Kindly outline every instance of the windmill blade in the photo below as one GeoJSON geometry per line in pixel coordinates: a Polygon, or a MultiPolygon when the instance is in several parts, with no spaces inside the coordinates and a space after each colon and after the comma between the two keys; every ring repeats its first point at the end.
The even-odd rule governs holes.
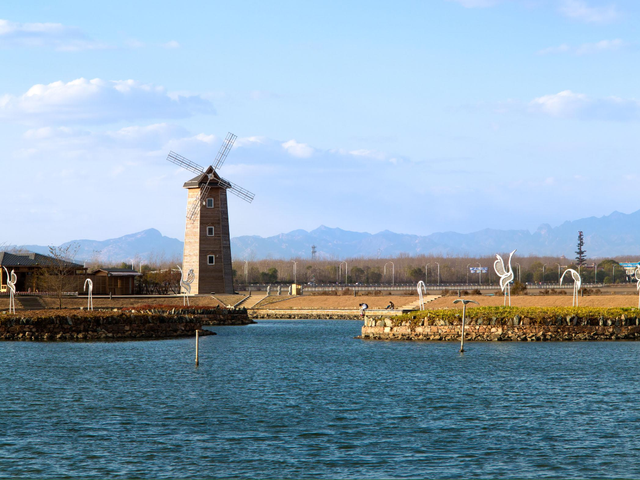
{"type": "Polygon", "coordinates": [[[204,199],[209,193],[211,187],[209,186],[210,178],[209,178],[204,186],[201,190],[199,195],[197,199],[193,204],[187,216],[188,220],[194,220],[201,204],[204,199]]]}
{"type": "Polygon", "coordinates": [[[221,178],[219,184],[229,190],[229,192],[250,203],[254,200],[255,194],[225,179],[221,178]]]}
{"type": "Polygon", "coordinates": [[[203,174],[205,170],[201,166],[178,154],[170,150],[167,160],[187,170],[197,174],[203,174]]]}
{"type": "Polygon", "coordinates": [[[214,162],[213,167],[215,171],[221,168],[227,157],[237,138],[238,137],[229,131],[224,142],[219,151],[214,162]]]}

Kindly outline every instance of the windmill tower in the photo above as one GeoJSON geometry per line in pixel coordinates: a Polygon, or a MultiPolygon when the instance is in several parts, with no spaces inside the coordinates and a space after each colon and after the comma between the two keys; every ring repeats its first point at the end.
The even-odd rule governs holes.
{"type": "Polygon", "coordinates": [[[215,159],[214,163],[205,169],[199,165],[171,151],[166,159],[197,175],[183,185],[188,190],[187,213],[182,270],[187,271],[193,269],[196,278],[191,288],[191,294],[233,293],[233,284],[227,195],[227,191],[250,203],[254,199],[254,194],[220,177],[218,173],[229,153],[237,137],[229,132],[215,159]]]}

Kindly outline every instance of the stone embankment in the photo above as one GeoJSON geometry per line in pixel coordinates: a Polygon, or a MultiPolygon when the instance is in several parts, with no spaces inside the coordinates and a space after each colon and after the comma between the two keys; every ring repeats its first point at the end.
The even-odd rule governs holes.
{"type": "Polygon", "coordinates": [[[15,315],[0,316],[0,340],[68,341],[177,338],[193,336],[197,330],[202,335],[212,335],[216,333],[206,330],[202,330],[202,326],[217,325],[242,325],[253,323],[244,310],[228,312],[224,311],[202,315],[172,313],[159,313],[147,314],[132,312],[60,312],[34,317],[15,315]]]}
{"type": "MultiPolygon", "coordinates": [[[[619,319],[615,321],[607,321],[602,324],[594,325],[580,324],[584,322],[570,320],[564,325],[483,325],[474,324],[465,326],[465,340],[470,341],[593,341],[616,340],[640,340],[640,325],[619,319]]],[[[460,341],[461,325],[442,321],[437,325],[416,325],[410,321],[402,322],[399,326],[392,318],[379,319],[367,318],[362,329],[361,338],[375,340],[451,341],[460,341]]]]}
{"type": "MultiPolygon", "coordinates": [[[[286,310],[264,309],[249,309],[249,316],[253,319],[313,319],[346,320],[363,320],[359,310],[348,310],[304,309],[286,310]]],[[[367,310],[367,317],[374,318],[379,318],[400,315],[405,312],[401,310],[389,310],[383,309],[381,310],[367,310]]]]}

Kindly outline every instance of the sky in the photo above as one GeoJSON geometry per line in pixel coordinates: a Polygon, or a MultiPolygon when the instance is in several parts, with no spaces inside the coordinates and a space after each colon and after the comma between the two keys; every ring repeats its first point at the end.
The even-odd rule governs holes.
{"type": "Polygon", "coordinates": [[[0,243],[54,245],[77,239],[104,240],[154,227],[169,237],[184,238],[186,192],[181,185],[193,175],[165,160],[172,150],[205,167],[212,163],[228,131],[239,137],[219,174],[256,194],[252,204],[230,196],[230,234],[270,236],[297,229],[311,230],[321,225],[374,233],[384,230],[423,235],[443,231],[470,232],[485,228],[534,230],[541,224],[639,210],[640,201],[633,193],[640,177],[639,150],[640,3],[635,0],[535,0],[307,1],[161,2],[7,1],[0,4],[0,180],[2,204],[0,243]]]}

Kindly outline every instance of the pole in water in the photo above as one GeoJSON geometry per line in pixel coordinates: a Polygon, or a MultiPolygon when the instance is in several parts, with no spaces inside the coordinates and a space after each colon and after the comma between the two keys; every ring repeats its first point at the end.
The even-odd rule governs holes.
{"type": "Polygon", "coordinates": [[[198,366],[199,364],[199,332],[200,331],[196,330],[195,350],[195,365],[198,366]]]}
{"type": "Polygon", "coordinates": [[[464,341],[465,332],[466,310],[466,305],[469,303],[473,303],[478,304],[478,302],[471,300],[461,299],[457,299],[452,303],[458,303],[462,302],[463,304],[462,326],[461,329],[461,342],[460,353],[464,353],[464,341]]]}

